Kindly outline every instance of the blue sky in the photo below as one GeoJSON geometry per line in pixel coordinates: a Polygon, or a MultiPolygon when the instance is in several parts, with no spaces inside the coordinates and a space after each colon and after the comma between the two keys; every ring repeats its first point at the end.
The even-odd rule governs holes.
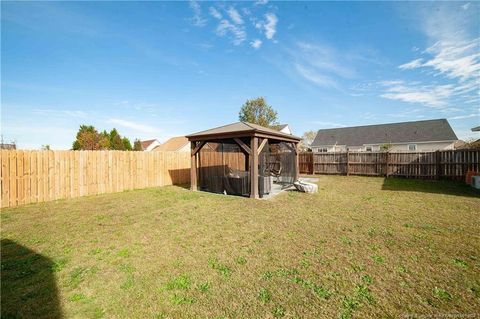
{"type": "Polygon", "coordinates": [[[280,123],[289,123],[298,136],[307,130],[335,127],[439,118],[448,118],[459,138],[478,138],[469,129],[480,124],[480,2],[249,2],[1,2],[1,129],[5,140],[15,140],[20,148],[37,149],[47,143],[56,149],[69,149],[80,124],[92,124],[100,130],[115,128],[131,139],[157,138],[162,142],[172,136],[185,134],[237,121],[239,109],[246,99],[262,96],[278,111],[280,123]]]}

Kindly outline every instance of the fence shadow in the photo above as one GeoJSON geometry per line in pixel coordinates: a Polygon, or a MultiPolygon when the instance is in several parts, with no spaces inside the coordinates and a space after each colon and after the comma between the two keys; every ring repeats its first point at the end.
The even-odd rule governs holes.
{"type": "Polygon", "coordinates": [[[480,197],[480,191],[469,186],[462,182],[441,180],[440,181],[430,180],[409,179],[407,178],[394,177],[390,178],[385,178],[382,186],[382,190],[395,191],[402,191],[419,192],[441,194],[469,197],[480,197]]]}
{"type": "Polygon", "coordinates": [[[9,239],[1,239],[1,318],[63,318],[62,311],[59,300],[57,287],[54,274],[54,264],[50,259],[27,248],[9,239]]]}
{"type": "Polygon", "coordinates": [[[185,185],[189,186],[190,182],[190,168],[184,168],[182,169],[168,169],[168,172],[171,179],[173,185],[181,186],[185,186],[185,185]]]}

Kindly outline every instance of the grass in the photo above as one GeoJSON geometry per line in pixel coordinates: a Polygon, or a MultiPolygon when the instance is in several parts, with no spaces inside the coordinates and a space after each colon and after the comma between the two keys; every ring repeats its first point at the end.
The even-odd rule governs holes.
{"type": "Polygon", "coordinates": [[[1,261],[2,317],[69,318],[346,318],[388,318],[453,314],[476,315],[480,306],[480,194],[468,187],[450,182],[430,182],[410,180],[336,176],[319,176],[319,194],[310,195],[294,192],[286,192],[269,201],[264,201],[189,191],[180,187],[155,188],[30,205],[1,211],[2,257],[1,261]]]}

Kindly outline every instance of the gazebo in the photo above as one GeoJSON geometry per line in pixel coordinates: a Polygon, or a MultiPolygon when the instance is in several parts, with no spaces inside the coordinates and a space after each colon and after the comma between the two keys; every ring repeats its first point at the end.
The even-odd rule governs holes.
{"type": "Polygon", "coordinates": [[[203,131],[186,136],[191,144],[191,189],[195,191],[200,190],[212,192],[256,198],[262,197],[269,194],[274,186],[284,188],[292,185],[299,177],[298,150],[298,144],[302,138],[280,132],[273,129],[246,122],[237,122],[203,131]]]}

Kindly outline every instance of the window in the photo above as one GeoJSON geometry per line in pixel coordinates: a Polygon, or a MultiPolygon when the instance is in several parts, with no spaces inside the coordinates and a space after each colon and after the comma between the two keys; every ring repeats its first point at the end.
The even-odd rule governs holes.
{"type": "Polygon", "coordinates": [[[408,144],[408,150],[411,151],[416,151],[417,149],[417,145],[415,144],[408,144]]]}
{"type": "Polygon", "coordinates": [[[372,147],[370,146],[368,146],[365,148],[367,152],[372,152],[372,147]]]}
{"type": "Polygon", "coordinates": [[[328,151],[328,149],[326,148],[320,148],[319,147],[318,152],[323,153],[329,152],[328,151]]]}

